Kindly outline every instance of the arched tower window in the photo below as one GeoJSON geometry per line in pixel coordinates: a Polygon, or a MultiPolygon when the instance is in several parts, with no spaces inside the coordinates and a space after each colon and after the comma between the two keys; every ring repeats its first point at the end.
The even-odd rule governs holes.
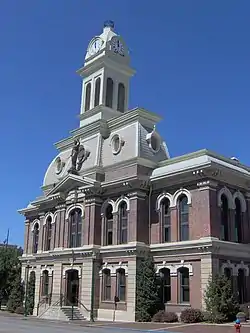
{"type": "Polygon", "coordinates": [[[105,216],[105,234],[104,245],[112,245],[113,241],[113,209],[111,204],[109,204],[106,209],[105,216]]]}
{"type": "Polygon", "coordinates": [[[118,269],[116,273],[117,289],[116,297],[117,296],[118,296],[120,301],[126,302],[126,279],[125,270],[123,269],[118,269]]]}
{"type": "Polygon", "coordinates": [[[125,111],[125,87],[123,83],[119,83],[118,88],[118,92],[117,109],[118,111],[123,112],[125,111]]]}
{"type": "Polygon", "coordinates": [[[190,287],[189,274],[189,270],[187,267],[183,267],[179,269],[178,269],[179,287],[179,299],[180,303],[189,303],[190,301],[190,287]]]}
{"type": "Polygon", "coordinates": [[[82,213],[81,209],[75,209],[70,213],[69,218],[69,247],[72,248],[80,247],[81,246],[82,230],[82,213]]]}
{"type": "Polygon", "coordinates": [[[107,78],[106,89],[106,98],[105,105],[108,107],[112,108],[113,106],[113,86],[114,86],[112,78],[107,78]]]}
{"type": "Polygon", "coordinates": [[[242,212],[241,203],[238,197],[237,199],[236,197],[235,202],[235,238],[237,242],[241,243],[242,241],[242,212]]]}
{"type": "Polygon", "coordinates": [[[95,94],[94,103],[94,107],[98,106],[100,101],[100,91],[101,79],[99,78],[97,78],[95,82],[95,94]]]}
{"type": "Polygon", "coordinates": [[[188,198],[184,195],[180,197],[178,203],[179,222],[179,237],[180,241],[184,241],[189,240],[189,213],[188,198]]]}
{"type": "Polygon", "coordinates": [[[119,243],[122,244],[127,243],[128,224],[127,203],[123,201],[119,206],[118,211],[118,219],[119,226],[118,224],[119,236],[119,243]]]}
{"type": "Polygon", "coordinates": [[[39,235],[39,223],[37,223],[34,225],[33,234],[33,253],[37,253],[38,249],[39,235]]]}
{"type": "Polygon", "coordinates": [[[164,198],[161,202],[160,211],[162,231],[162,242],[170,242],[171,240],[171,224],[170,207],[170,203],[168,199],[166,198],[164,198]]]}
{"type": "Polygon", "coordinates": [[[45,232],[45,243],[44,250],[47,251],[51,250],[51,246],[52,230],[52,220],[51,216],[48,216],[46,223],[45,232]]]}
{"type": "Polygon", "coordinates": [[[85,100],[85,111],[88,111],[90,109],[91,93],[91,84],[90,82],[86,85],[85,100]]]}
{"type": "Polygon", "coordinates": [[[111,301],[111,273],[109,269],[104,269],[102,273],[102,299],[105,301],[111,301]]]}
{"type": "Polygon", "coordinates": [[[229,239],[229,234],[228,219],[229,215],[228,206],[228,201],[227,197],[223,194],[222,193],[221,200],[221,240],[228,241],[229,239]]]}

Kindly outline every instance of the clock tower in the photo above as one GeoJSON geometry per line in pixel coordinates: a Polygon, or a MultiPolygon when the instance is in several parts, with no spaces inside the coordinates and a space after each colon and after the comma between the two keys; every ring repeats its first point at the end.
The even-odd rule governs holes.
{"type": "Polygon", "coordinates": [[[134,75],[135,71],[130,66],[130,58],[127,46],[121,36],[117,35],[114,31],[114,21],[105,21],[102,34],[93,38],[90,42],[88,46],[85,58],[84,66],[76,72],[83,78],[80,117],[80,127],[84,126],[99,119],[109,119],[120,115],[128,110],[129,88],[129,84],[130,78],[134,75]]]}

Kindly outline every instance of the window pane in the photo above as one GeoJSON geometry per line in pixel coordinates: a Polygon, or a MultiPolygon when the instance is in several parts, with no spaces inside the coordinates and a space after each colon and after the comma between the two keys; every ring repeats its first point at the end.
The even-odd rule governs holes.
{"type": "Polygon", "coordinates": [[[181,225],[181,233],[180,238],[181,238],[180,240],[182,241],[189,240],[189,228],[188,224],[184,224],[186,225],[181,225]]]}

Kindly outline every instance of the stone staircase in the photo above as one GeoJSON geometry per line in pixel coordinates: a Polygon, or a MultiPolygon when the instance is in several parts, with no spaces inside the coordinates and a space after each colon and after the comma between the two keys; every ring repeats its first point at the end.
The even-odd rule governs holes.
{"type": "Polygon", "coordinates": [[[74,306],[73,309],[73,319],[72,316],[72,307],[70,306],[63,306],[61,309],[61,310],[65,316],[66,316],[68,320],[87,320],[81,312],[79,308],[74,306]]]}

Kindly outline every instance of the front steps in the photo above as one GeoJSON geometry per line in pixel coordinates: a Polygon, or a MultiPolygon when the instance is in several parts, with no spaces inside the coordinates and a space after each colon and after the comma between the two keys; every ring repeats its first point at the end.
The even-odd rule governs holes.
{"type": "Polygon", "coordinates": [[[69,320],[86,320],[86,319],[81,312],[79,308],[74,306],[73,309],[73,319],[72,316],[72,307],[70,306],[65,306],[61,308],[61,309],[64,314],[68,319],[69,320]]]}

